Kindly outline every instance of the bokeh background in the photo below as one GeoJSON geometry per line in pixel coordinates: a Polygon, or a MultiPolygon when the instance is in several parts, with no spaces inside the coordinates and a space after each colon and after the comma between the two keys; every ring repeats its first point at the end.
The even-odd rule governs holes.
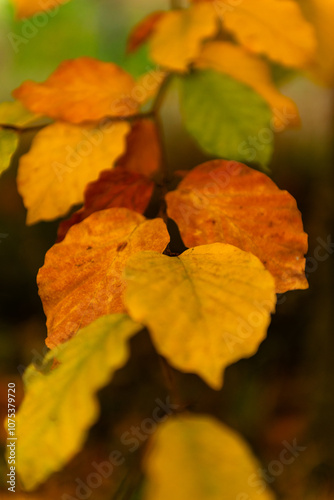
{"type": "MultiPolygon", "coordinates": [[[[271,483],[279,498],[290,500],[334,500],[334,411],[333,250],[327,251],[322,242],[334,241],[334,189],[333,176],[334,92],[303,75],[279,75],[283,91],[297,102],[303,122],[301,130],[278,133],[274,158],[271,167],[271,176],[279,186],[293,194],[303,215],[305,229],[309,236],[307,271],[310,287],[307,291],[290,292],[281,296],[267,338],[253,358],[241,361],[227,369],[225,386],[221,392],[208,391],[198,377],[187,375],[180,380],[181,391],[188,394],[190,407],[194,411],[210,411],[244,435],[267,470],[271,462],[277,459],[285,441],[305,446],[305,450],[277,476],[270,475],[271,483]],[[324,249],[319,252],[327,257],[321,261],[317,258],[319,245],[324,249]]],[[[149,67],[145,50],[131,60],[125,58],[126,37],[131,27],[152,10],[168,8],[168,2],[155,0],[74,0],[63,6],[50,21],[15,52],[8,37],[9,33],[21,34],[25,21],[16,21],[10,0],[0,0],[0,101],[11,100],[11,91],[26,79],[42,81],[65,59],[88,55],[107,61],[114,61],[127,68],[136,76],[149,67]]],[[[58,222],[42,223],[29,227],[25,226],[25,210],[16,189],[15,180],[18,156],[28,149],[32,136],[25,132],[11,168],[0,178],[0,417],[2,422],[6,413],[7,383],[15,380],[22,398],[22,372],[31,361],[38,362],[46,351],[44,341],[46,334],[45,319],[37,291],[36,275],[44,260],[45,253],[54,244],[58,222]]],[[[161,380],[159,365],[151,361],[144,370],[142,361],[153,356],[149,340],[144,335],[132,342],[133,358],[126,370],[121,370],[114,384],[99,394],[104,411],[102,419],[91,431],[85,449],[60,473],[55,475],[34,494],[19,493],[19,498],[46,499],[60,498],[64,492],[73,493],[76,487],[75,478],[85,476],[91,469],[92,460],[103,457],[117,440],[117,431],[111,431],[111,424],[120,431],[150,414],[155,398],[164,396],[166,391],[161,380]],[[130,411],[125,409],[131,400],[130,411]]],[[[165,134],[170,164],[175,170],[189,168],[206,159],[182,129],[176,96],[171,92],[164,107],[166,122],[165,134]]],[[[93,493],[91,498],[105,500],[113,498],[140,498],[141,479],[136,456],[132,456],[128,468],[119,472],[93,493]],[[134,491],[125,489],[123,479],[129,473],[134,491]]],[[[0,482],[1,498],[6,498],[6,469],[4,457],[5,431],[0,427],[0,482]]]]}

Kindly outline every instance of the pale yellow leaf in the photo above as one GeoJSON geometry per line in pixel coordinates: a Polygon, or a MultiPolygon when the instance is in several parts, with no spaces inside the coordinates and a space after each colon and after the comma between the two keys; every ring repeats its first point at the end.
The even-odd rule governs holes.
{"type": "Polygon", "coordinates": [[[92,125],[78,126],[58,122],[47,127],[38,133],[35,137],[30,151],[20,159],[18,175],[18,189],[28,210],[27,223],[32,224],[41,220],[52,220],[65,215],[72,206],[83,201],[85,187],[88,183],[97,179],[100,172],[112,167],[116,159],[124,152],[126,136],[130,129],[129,125],[124,122],[108,124],[103,127],[97,128],[92,125]]]}
{"type": "Polygon", "coordinates": [[[222,423],[210,416],[184,414],[170,418],[160,426],[152,438],[148,452],[144,459],[144,471],[147,477],[147,481],[143,500],[274,500],[274,496],[261,475],[260,465],[247,444],[240,435],[222,423]]]}
{"type": "Polygon", "coordinates": [[[153,252],[143,252],[135,255],[128,260],[125,270],[127,285],[125,296],[125,303],[131,317],[149,328],[154,344],[158,352],[167,358],[168,362],[179,370],[198,374],[214,389],[221,389],[224,368],[240,358],[253,355],[264,338],[270,321],[270,314],[274,309],[276,300],[274,279],[255,256],[228,244],[215,243],[190,249],[177,257],[169,257],[153,252]]]}

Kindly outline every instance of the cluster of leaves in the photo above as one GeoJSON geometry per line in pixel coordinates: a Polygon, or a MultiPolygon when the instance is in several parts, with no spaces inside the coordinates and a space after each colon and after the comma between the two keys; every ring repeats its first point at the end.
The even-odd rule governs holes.
{"type": "MultiPolygon", "coordinates": [[[[85,57],[64,62],[44,83],[24,82],[13,94],[17,101],[0,105],[1,172],[7,168],[18,143],[19,133],[28,128],[38,129],[29,152],[19,159],[18,188],[27,209],[27,224],[63,217],[79,202],[84,205],[59,226],[58,241],[48,252],[37,279],[47,321],[49,352],[41,369],[30,366],[25,374],[26,396],[18,415],[18,471],[27,490],[33,489],[52,473],[63,467],[84,444],[89,427],[97,420],[99,412],[95,394],[129,358],[128,338],[147,328],[157,353],[177,370],[198,374],[212,389],[221,389],[225,367],[241,358],[253,355],[265,336],[276,301],[276,293],[308,288],[304,273],[307,238],[295,200],[261,172],[239,162],[244,161],[267,167],[272,153],[273,133],[300,123],[296,104],[279,92],[271,77],[271,61],[294,69],[309,69],[314,65],[316,40],[312,26],[306,21],[294,0],[246,0],[226,9],[217,1],[193,1],[188,8],[153,13],[136,26],[129,37],[128,51],[136,51],[141,44],[148,44],[150,57],[159,68],[137,80],[117,65],[85,57]],[[161,103],[171,85],[178,88],[184,125],[204,151],[217,158],[182,174],[183,179],[173,191],[168,190],[173,181],[162,155],[161,103]],[[175,221],[186,249],[177,251],[167,229],[168,219],[175,221]]],[[[147,480],[146,499],[189,498],[236,498],[241,491],[248,497],[250,475],[256,475],[256,461],[238,435],[209,417],[184,414],[168,418],[155,434],[143,465],[147,480]],[[185,460],[188,464],[181,485],[172,481],[185,460]]],[[[16,1],[21,16],[37,13],[39,2],[16,1]]],[[[270,500],[271,494],[266,490],[255,498],[270,500]]]]}

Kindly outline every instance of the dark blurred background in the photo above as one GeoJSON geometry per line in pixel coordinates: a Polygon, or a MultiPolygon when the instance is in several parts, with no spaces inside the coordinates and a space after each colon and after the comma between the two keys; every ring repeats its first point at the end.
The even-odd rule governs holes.
{"type": "MultiPolygon", "coordinates": [[[[189,403],[194,411],[210,411],[244,435],[262,462],[265,471],[278,456],[285,441],[306,446],[294,462],[277,475],[269,474],[270,481],[279,498],[290,500],[334,500],[334,411],[333,250],[326,250],[326,242],[334,240],[334,189],[333,176],[334,90],[319,85],[307,77],[297,76],[284,84],[282,90],[297,102],[303,122],[302,129],[278,134],[270,175],[279,186],[293,194],[303,215],[305,229],[309,236],[307,271],[310,287],[307,291],[289,292],[281,297],[266,339],[255,356],[248,360],[243,360],[228,368],[224,388],[219,392],[209,391],[197,377],[186,375],[180,382],[182,390],[190,394],[189,403]]],[[[73,0],[67,4],[16,53],[9,42],[8,33],[20,34],[25,21],[14,21],[14,11],[8,0],[0,0],[0,101],[11,100],[11,91],[26,79],[43,80],[65,59],[86,55],[124,65],[136,76],[145,64],[145,53],[125,62],[125,41],[131,26],[152,10],[168,7],[168,1],[138,0],[117,1],[99,0],[73,0]]],[[[18,156],[28,149],[32,136],[25,132],[11,168],[0,179],[0,419],[4,419],[7,400],[7,382],[16,381],[22,398],[21,373],[32,360],[38,363],[45,351],[45,320],[36,287],[36,275],[47,250],[54,244],[58,223],[42,223],[29,227],[25,226],[25,210],[16,189],[15,180],[18,156]]],[[[155,398],[163,394],[157,366],[153,364],[150,372],[142,372],[140,368],[143,358],[153,353],[147,337],[132,342],[133,358],[126,375],[121,372],[113,387],[100,393],[105,416],[91,432],[86,450],[78,455],[62,473],[56,475],[36,493],[18,497],[36,499],[59,498],[62,492],[73,492],[74,478],[89,470],[91,460],[104,454],[115,438],[108,429],[109,421],[115,421],[121,430],[136,419],[144,418],[155,398]],[[130,396],[138,408],[136,416],[122,413],[130,396]],[[109,406],[110,394],[116,399],[116,406],[109,406]]],[[[164,108],[167,125],[165,131],[170,163],[174,170],[190,168],[205,159],[185,133],[180,122],[176,97],[171,91],[164,108]]],[[[102,500],[116,497],[112,491],[122,479],[117,477],[114,484],[98,489],[92,498],[102,500]]],[[[5,460],[0,458],[0,488],[5,489],[5,460]]],[[[5,441],[5,430],[0,428],[1,447],[5,441]]]]}

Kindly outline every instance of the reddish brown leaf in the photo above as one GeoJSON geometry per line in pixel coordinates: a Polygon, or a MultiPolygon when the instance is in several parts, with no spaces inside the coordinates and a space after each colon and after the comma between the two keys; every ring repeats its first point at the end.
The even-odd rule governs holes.
{"type": "Polygon", "coordinates": [[[94,213],[82,222],[71,227],[63,241],[55,245],[47,252],[44,266],[39,271],[37,281],[47,320],[48,336],[46,343],[51,348],[69,339],[81,328],[89,324],[99,317],[111,313],[124,312],[123,295],[125,284],[123,277],[123,270],[129,257],[143,250],[163,251],[169,242],[169,236],[164,222],[160,219],[146,220],[142,215],[124,208],[112,208],[94,213]]]}
{"type": "Polygon", "coordinates": [[[127,44],[127,52],[131,53],[138,49],[139,47],[149,39],[154,30],[156,25],[165,13],[164,11],[157,11],[152,13],[146,17],[133,28],[129,36],[127,44]]]}
{"type": "Polygon", "coordinates": [[[305,267],[305,260],[304,256],[307,251],[307,236],[303,231],[302,219],[295,200],[288,192],[280,190],[269,177],[240,163],[222,160],[217,160],[202,164],[193,170],[179,185],[178,189],[167,194],[168,215],[178,224],[185,245],[189,247],[217,242],[225,242],[250,252],[258,257],[275,278],[277,294],[294,289],[304,289],[309,287],[304,273],[305,267]]]}
{"type": "Polygon", "coordinates": [[[118,160],[117,164],[132,172],[139,173],[149,177],[156,173],[160,166],[161,160],[161,153],[159,139],[156,124],[151,120],[147,119],[143,119],[137,121],[133,126],[131,131],[127,138],[127,146],[124,155],[118,160]]]}
{"type": "Polygon", "coordinates": [[[80,222],[95,212],[114,207],[123,207],[144,214],[152,195],[154,187],[154,183],[146,177],[140,174],[129,172],[123,168],[117,167],[116,169],[103,171],[97,181],[88,184],[85,193],[85,200],[84,207],[72,215],[69,219],[62,222],[59,227],[58,232],[57,242],[62,241],[71,226],[80,222]]]}

